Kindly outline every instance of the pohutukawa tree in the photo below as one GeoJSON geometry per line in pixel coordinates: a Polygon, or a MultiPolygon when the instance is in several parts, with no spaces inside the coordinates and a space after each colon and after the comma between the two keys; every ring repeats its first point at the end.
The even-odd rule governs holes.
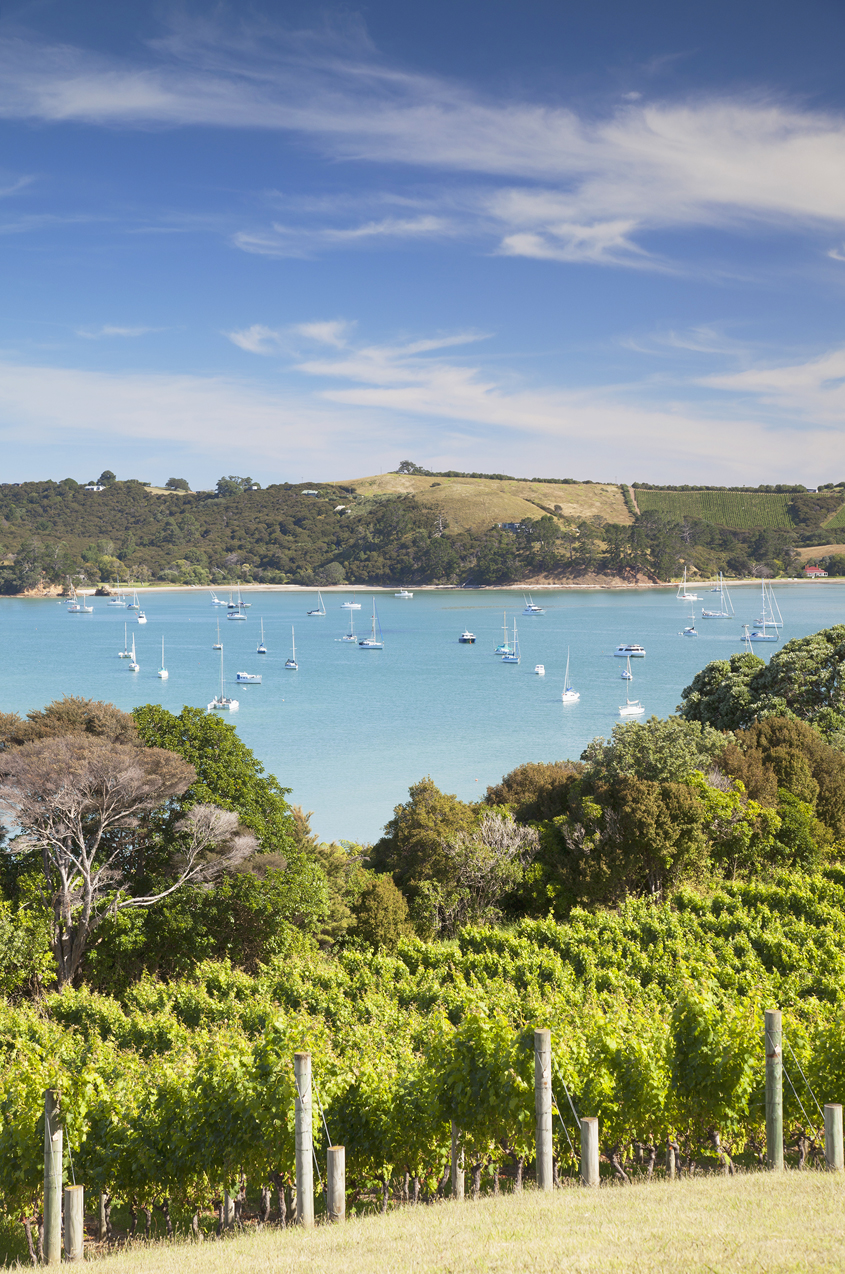
{"type": "Polygon", "coordinates": [[[176,825],[169,877],[150,893],[130,893],[129,884],[148,833],[144,817],[185,791],[196,778],[195,768],[166,749],[136,747],[82,734],[31,742],[0,756],[0,811],[17,834],[4,850],[12,854],[40,853],[42,870],[38,886],[50,919],[50,937],[59,987],[73,981],[94,932],[106,917],[127,908],[148,908],[186,885],[206,882],[247,859],[258,848],[254,835],[241,828],[237,815],[210,805],[196,805],[176,825]]]}

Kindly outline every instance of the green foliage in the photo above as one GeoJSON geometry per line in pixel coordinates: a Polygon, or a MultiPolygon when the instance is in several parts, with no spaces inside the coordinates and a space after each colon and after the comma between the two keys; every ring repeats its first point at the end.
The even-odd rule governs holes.
{"type": "Polygon", "coordinates": [[[724,749],[728,741],[725,736],[709,726],[675,717],[662,719],[652,716],[646,723],[632,722],[615,724],[609,742],[600,737],[592,740],[581,756],[589,779],[608,781],[628,775],[655,782],[681,782],[696,770],[707,770],[724,749]]]}
{"type": "Polygon", "coordinates": [[[439,790],[429,776],[409,788],[409,801],[395,807],[394,816],[385,826],[385,835],[372,847],[369,860],[375,870],[392,874],[396,883],[413,898],[425,880],[449,880],[453,877],[447,847],[459,833],[473,833],[478,817],[475,807],[439,790]]]}
{"type": "MultiPolygon", "coordinates": [[[[653,511],[679,521],[687,517],[697,518],[723,527],[737,529],[758,528],[778,528],[789,529],[794,525],[790,512],[790,503],[796,497],[785,494],[695,490],[679,492],[650,490],[636,487],[636,500],[641,513],[653,511]]],[[[834,497],[838,504],[842,497],[834,497]]]]}
{"type": "Polygon", "coordinates": [[[394,952],[400,939],[411,931],[407,901],[389,876],[373,876],[364,884],[353,906],[355,922],[354,934],[356,938],[374,948],[394,952]]]}

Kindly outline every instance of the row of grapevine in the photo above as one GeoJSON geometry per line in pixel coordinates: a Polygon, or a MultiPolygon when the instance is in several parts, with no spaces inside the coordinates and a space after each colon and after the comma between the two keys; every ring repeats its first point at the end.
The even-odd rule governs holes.
{"type": "Polygon", "coordinates": [[[654,511],[679,521],[686,517],[696,518],[731,529],[792,529],[793,525],[788,510],[791,497],[787,494],[704,491],[682,492],[666,492],[637,489],[636,496],[639,512],[654,511]]]}

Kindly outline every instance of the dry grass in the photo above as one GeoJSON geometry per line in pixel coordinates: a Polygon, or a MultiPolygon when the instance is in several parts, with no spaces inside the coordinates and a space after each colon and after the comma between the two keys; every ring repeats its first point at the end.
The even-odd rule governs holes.
{"type": "Polygon", "coordinates": [[[364,496],[403,493],[415,495],[420,501],[442,509],[452,529],[485,530],[497,522],[516,521],[549,513],[554,515],[556,504],[563,510],[557,516],[567,519],[583,520],[598,515],[607,521],[625,524],[632,522],[618,487],[612,484],[553,484],[481,479],[433,478],[388,473],[342,483],[364,496]]]}
{"type": "Polygon", "coordinates": [[[438,1274],[572,1271],[576,1272],[648,1270],[649,1274],[764,1272],[841,1271],[845,1266],[845,1183],[841,1177],[819,1172],[787,1173],[781,1179],[762,1173],[727,1179],[719,1177],[588,1191],[572,1188],[544,1197],[533,1192],[470,1203],[402,1209],[384,1216],[355,1219],[340,1227],[320,1227],[312,1233],[270,1231],[198,1247],[168,1246],[139,1247],[101,1261],[102,1274],[289,1274],[438,1274]]]}
{"type": "Polygon", "coordinates": [[[804,562],[817,559],[828,555],[839,554],[843,552],[843,543],[804,547],[800,547],[795,550],[797,556],[804,562]]]}

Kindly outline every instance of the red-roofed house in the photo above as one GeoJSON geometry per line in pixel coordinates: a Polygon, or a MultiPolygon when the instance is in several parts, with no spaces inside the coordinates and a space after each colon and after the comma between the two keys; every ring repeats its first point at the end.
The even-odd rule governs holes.
{"type": "Polygon", "coordinates": [[[805,577],[816,578],[827,577],[828,573],[820,567],[813,565],[804,566],[803,573],[805,577]]]}

